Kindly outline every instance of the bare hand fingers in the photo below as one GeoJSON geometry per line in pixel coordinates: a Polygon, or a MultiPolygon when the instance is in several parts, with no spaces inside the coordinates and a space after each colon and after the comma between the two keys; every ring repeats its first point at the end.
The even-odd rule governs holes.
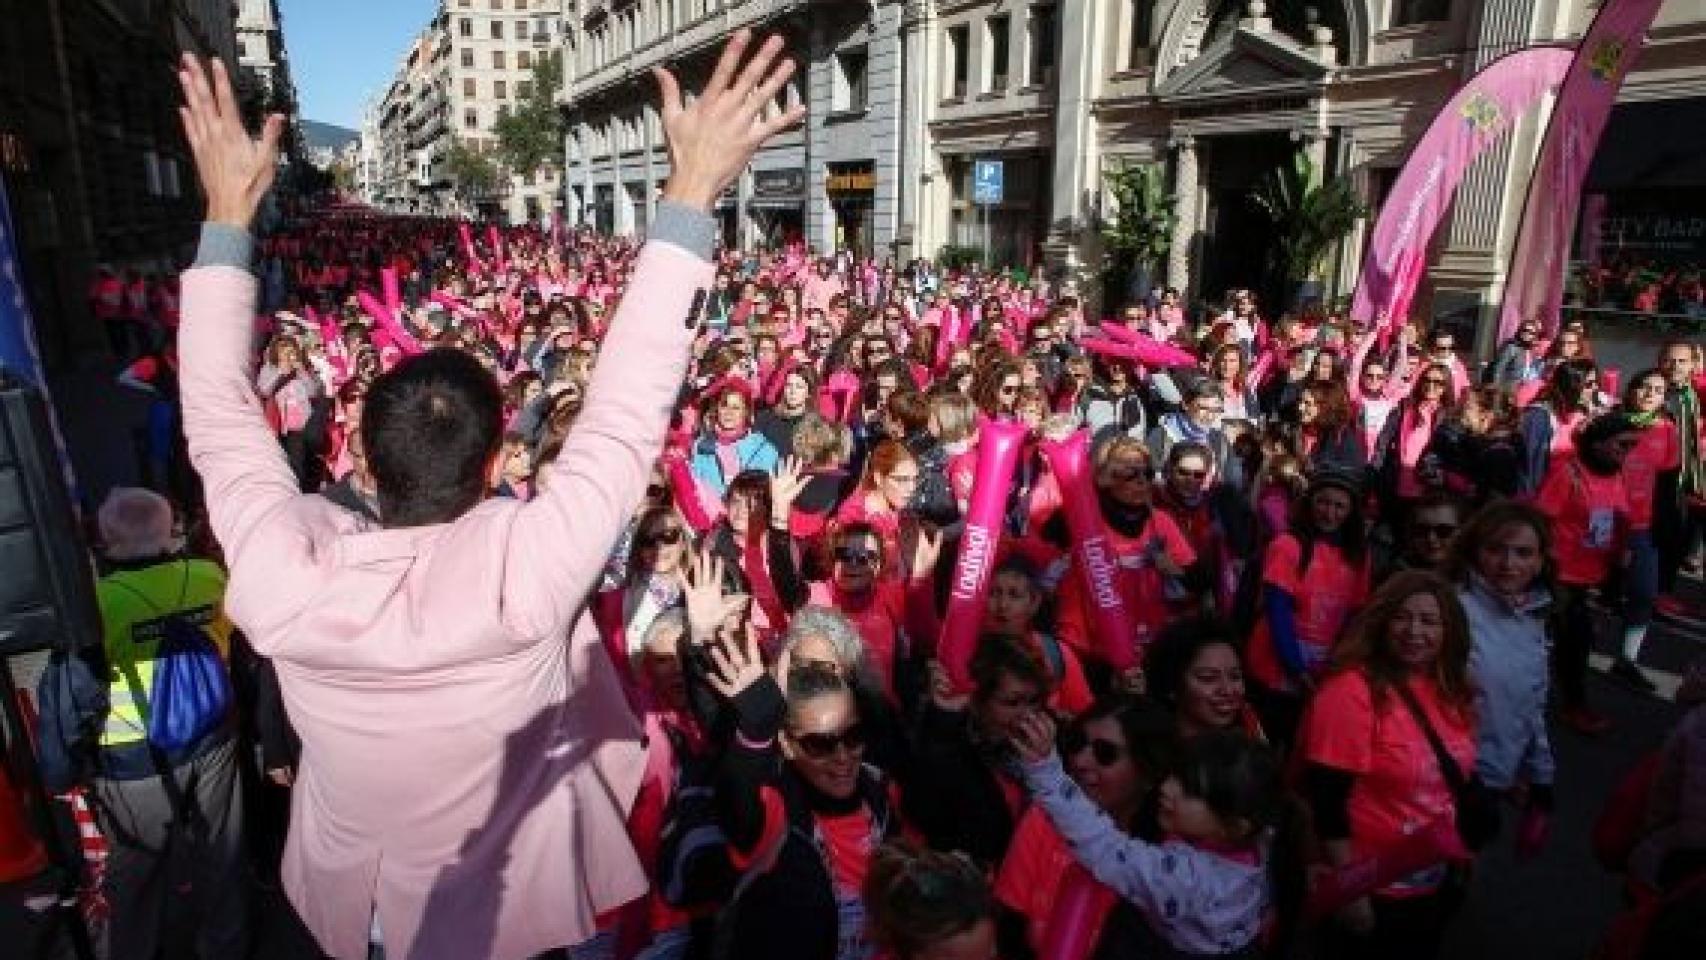
{"type": "Polygon", "coordinates": [[[760,107],[774,100],[776,96],[796,70],[796,62],[791,57],[785,58],[772,69],[762,85],[754,91],[754,98],[760,107]]]}
{"type": "Polygon", "coordinates": [[[777,134],[799,125],[805,119],[807,107],[803,104],[799,104],[767,121],[755,120],[752,136],[754,142],[762,143],[777,134]]]}
{"type": "Polygon", "coordinates": [[[712,76],[704,89],[705,96],[714,96],[722,93],[729,87],[734,78],[745,50],[749,43],[752,35],[750,29],[742,28],[736,32],[726,45],[712,76]]]}
{"type": "MultiPolygon", "coordinates": [[[[741,73],[732,90],[744,102],[750,102],[755,89],[768,73],[772,64],[784,47],[783,38],[779,35],[771,35],[763,43],[741,73]]],[[[762,102],[754,105],[761,108],[762,102]]]]}
{"type": "Polygon", "coordinates": [[[221,120],[241,126],[242,122],[228,74],[222,61],[216,57],[211,60],[211,71],[215,103],[221,120]]]}
{"type": "Polygon", "coordinates": [[[666,121],[684,109],[679,83],[673,73],[662,67],[653,67],[652,72],[659,87],[662,104],[662,115],[666,121]]]}

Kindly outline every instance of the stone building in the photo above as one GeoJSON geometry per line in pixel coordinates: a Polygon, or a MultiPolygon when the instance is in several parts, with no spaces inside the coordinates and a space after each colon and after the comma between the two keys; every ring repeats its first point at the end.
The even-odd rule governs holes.
{"type": "MultiPolygon", "coordinates": [[[[1099,225],[1108,212],[1104,175],[1117,164],[1158,164],[1165,170],[1180,217],[1162,279],[1197,299],[1218,300],[1229,287],[1256,286],[1270,303],[1286,294],[1266,266],[1274,232],[1251,199],[1254,187],[1301,150],[1329,177],[1347,179],[1377,209],[1412,147],[1447,97],[1495,58],[1527,45],[1575,41],[1599,7],[1590,0],[857,0],[587,0],[570,19],[566,203],[571,217],[619,232],[641,231],[667,172],[648,67],[675,64],[689,88],[702,79],[723,38],[742,25],[784,32],[803,61],[805,81],[788,95],[809,105],[807,126],[766,149],[719,208],[731,243],[800,237],[821,250],[844,243],[898,258],[935,255],[947,246],[985,247],[1000,262],[1033,264],[1093,277],[1100,265],[1099,225]],[[1004,188],[998,202],[978,204],[972,180],[978,161],[999,161],[1004,188]]],[[[1706,198],[1706,136],[1706,0],[1668,0],[1624,90],[1588,185],[1595,222],[1612,223],[1625,246],[1662,234],[1669,244],[1695,244],[1706,262],[1706,198]],[[1656,187],[1686,207],[1665,221],[1656,187]]],[[[1499,298],[1544,118],[1530,115],[1474,166],[1436,240],[1432,268],[1416,307],[1473,331],[1499,298]]],[[[1328,277],[1329,295],[1349,294],[1365,242],[1366,225],[1344,243],[1328,277]]]]}
{"type": "Polygon", "coordinates": [[[492,128],[501,111],[517,106],[530,94],[537,59],[557,51],[563,37],[563,0],[442,0],[432,20],[410,46],[378,104],[376,130],[379,143],[369,151],[379,157],[373,193],[376,203],[392,211],[436,215],[463,214],[506,218],[512,222],[542,219],[559,205],[561,172],[554,168],[503,177],[493,191],[473,198],[456,189],[447,160],[452,144],[458,142],[490,156],[498,144],[492,128]]]}

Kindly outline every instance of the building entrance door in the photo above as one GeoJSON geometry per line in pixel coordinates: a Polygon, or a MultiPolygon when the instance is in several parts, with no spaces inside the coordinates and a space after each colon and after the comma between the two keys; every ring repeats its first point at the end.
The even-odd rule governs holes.
{"type": "Polygon", "coordinates": [[[1208,201],[1204,216],[1204,247],[1198,295],[1218,305],[1228,289],[1247,288],[1255,290],[1263,317],[1274,318],[1288,305],[1289,295],[1279,263],[1275,227],[1253,197],[1272,172],[1291,162],[1297,147],[1286,133],[1263,133],[1197,139],[1200,146],[1206,144],[1205,166],[1208,201]]]}

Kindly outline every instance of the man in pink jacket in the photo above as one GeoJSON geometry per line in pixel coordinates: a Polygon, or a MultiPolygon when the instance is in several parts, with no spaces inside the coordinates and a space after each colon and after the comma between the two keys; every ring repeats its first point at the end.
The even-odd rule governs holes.
{"type": "Polygon", "coordinates": [[[673,171],[627,296],[614,318],[582,412],[552,471],[546,493],[530,502],[484,499],[484,478],[500,446],[501,402],[497,385],[468,355],[442,348],[405,360],[369,391],[361,429],[384,521],[377,525],[298,489],[255,395],[250,320],[257,310],[248,226],[272,179],[282,118],[271,116],[258,140],[244,130],[223,65],[184,60],[182,116],[209,207],[196,266],[184,276],[181,371],[185,432],[231,572],[226,610],[260,653],[274,658],[286,706],[303,742],[282,876],[292,901],[324,950],[338,958],[364,957],[374,914],[391,958],[520,958],[591,937],[596,915],[643,895],[647,884],[623,825],[644,766],[637,727],[596,633],[581,614],[618,535],[639,504],[661,446],[713,269],[711,204],[766,139],[800,119],[799,109],[765,122],[759,115],[795,69],[773,37],[742,65],[751,37],[743,31],[731,41],[700,99],[685,107],[674,76],[658,70],[673,171]]]}

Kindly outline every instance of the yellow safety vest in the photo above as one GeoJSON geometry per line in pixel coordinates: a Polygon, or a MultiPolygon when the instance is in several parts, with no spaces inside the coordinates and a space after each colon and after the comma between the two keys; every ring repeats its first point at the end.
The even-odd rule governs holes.
{"type": "Polygon", "coordinates": [[[102,616],[108,675],[110,706],[100,741],[103,747],[116,747],[145,741],[148,717],[146,699],[152,688],[154,665],[166,617],[176,614],[204,628],[222,656],[228,661],[231,626],[222,609],[227,577],[218,565],[204,560],[175,560],[140,569],[119,571],[102,578],[95,587],[102,616]]]}

